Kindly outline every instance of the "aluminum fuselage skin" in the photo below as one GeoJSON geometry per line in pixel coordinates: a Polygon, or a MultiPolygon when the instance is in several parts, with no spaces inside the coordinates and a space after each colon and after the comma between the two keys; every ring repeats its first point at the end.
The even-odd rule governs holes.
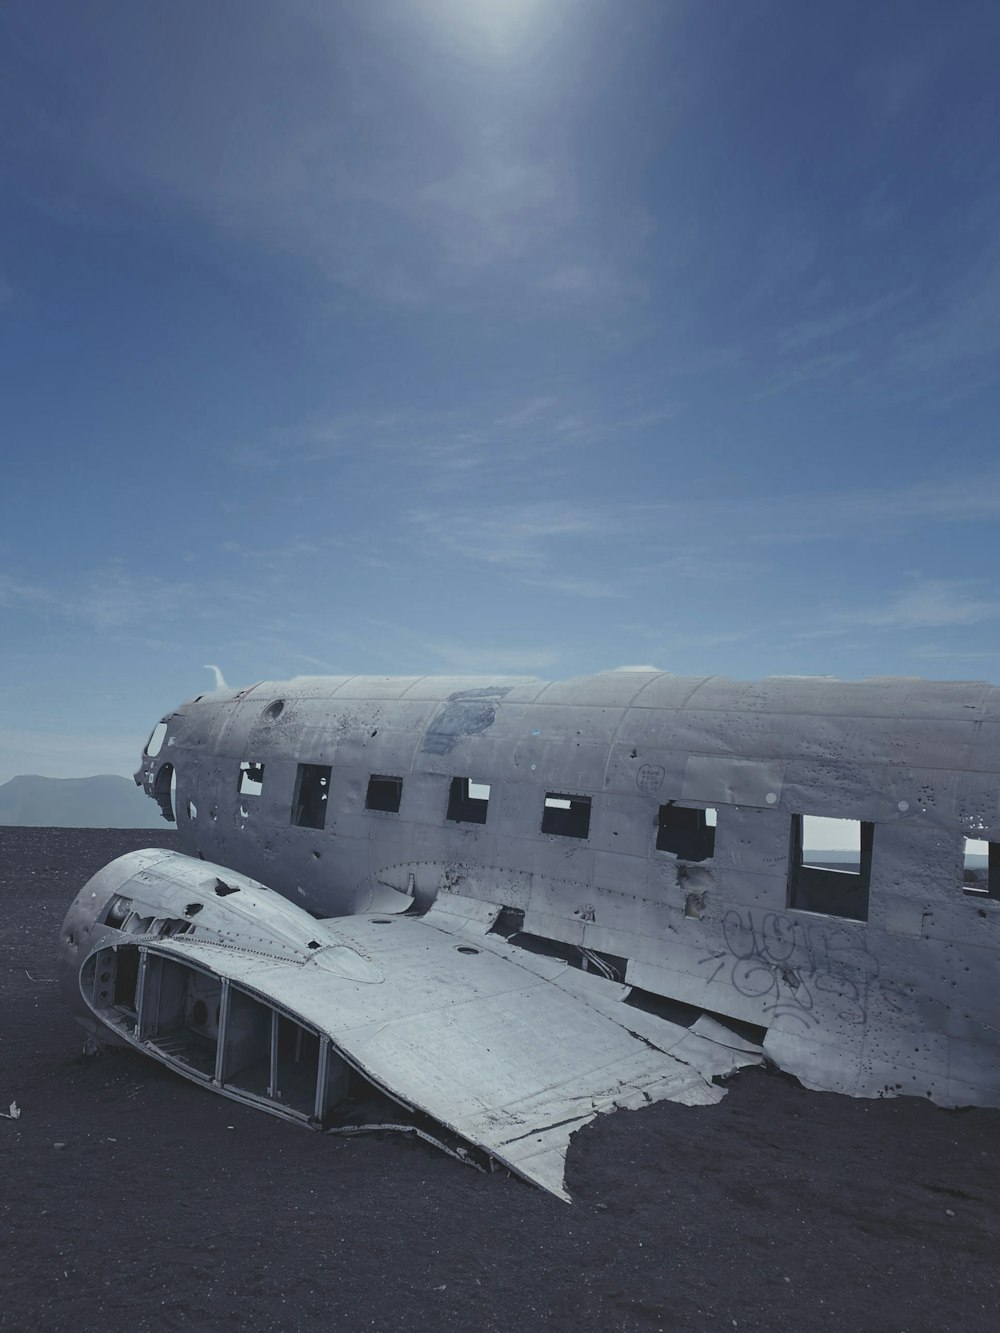
{"type": "Polygon", "coordinates": [[[165,805],[172,798],[183,850],[254,878],[318,915],[426,908],[442,891],[522,912],[524,933],[620,959],[629,985],[767,1029],[766,1053],[809,1085],[868,1095],[911,1091],[946,1104],[1000,1103],[998,955],[1000,900],[963,892],[963,839],[1000,840],[1000,690],[987,684],[777,678],[751,683],[653,673],[609,673],[557,684],[522,678],[302,678],[202,696],[169,713],[158,753],[145,755],[137,779],[165,805]],[[790,888],[794,819],[805,814],[862,821],[873,828],[864,920],[795,907],[790,888]],[[696,863],[655,846],[662,808],[667,804],[718,811],[713,855],[696,863]],[[590,801],[585,838],[542,832],[546,796],[590,801]],[[330,771],[320,829],[295,823],[303,766],[330,771]],[[455,778],[490,787],[485,823],[448,818],[455,778]],[[400,780],[398,810],[365,808],[371,777],[400,780]]]}

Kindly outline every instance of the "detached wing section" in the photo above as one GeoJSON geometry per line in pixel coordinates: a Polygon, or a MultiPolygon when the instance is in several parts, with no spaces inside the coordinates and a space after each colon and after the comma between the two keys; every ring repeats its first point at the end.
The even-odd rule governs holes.
{"type": "Polygon", "coordinates": [[[319,921],[253,881],[176,853],[147,852],[122,858],[99,873],[73,906],[64,929],[80,938],[72,976],[63,978],[83,1022],[96,1034],[137,1048],[225,1095],[321,1128],[349,1130],[390,1124],[413,1129],[461,1156],[487,1155],[562,1198],[565,1151],[573,1131],[601,1112],[667,1099],[692,1104],[712,1104],[724,1095],[713,1079],[760,1060],[760,1050],[707,1017],[686,1028],[625,1004],[630,988],[521,949],[491,931],[496,911],[485,904],[442,894],[427,916],[362,916],[319,921]],[[393,1114],[370,1112],[375,1093],[393,1114]]]}

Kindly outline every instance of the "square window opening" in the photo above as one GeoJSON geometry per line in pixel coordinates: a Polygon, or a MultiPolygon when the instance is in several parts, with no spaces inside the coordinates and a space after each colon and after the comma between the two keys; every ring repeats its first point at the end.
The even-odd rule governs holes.
{"type": "Polygon", "coordinates": [[[468,778],[455,777],[450,785],[447,819],[457,822],[484,824],[486,823],[491,786],[487,784],[474,782],[468,778]]]}
{"type": "Polygon", "coordinates": [[[672,802],[659,806],[656,849],[674,854],[678,859],[688,861],[703,861],[714,857],[717,813],[714,808],[697,809],[680,806],[672,802]]]}
{"type": "Polygon", "coordinates": [[[292,825],[321,830],[325,827],[332,767],[310,764],[298,764],[292,808],[292,825]]]}
{"type": "Polygon", "coordinates": [[[366,809],[394,813],[400,809],[403,778],[380,775],[371,775],[368,785],[366,799],[366,809]]]}
{"type": "Polygon", "coordinates": [[[1000,843],[977,839],[965,838],[963,856],[963,888],[965,893],[973,896],[1000,899],[1000,843]]]}
{"type": "Polygon", "coordinates": [[[541,831],[548,834],[585,839],[589,837],[589,829],[591,810],[591,797],[549,792],[545,798],[541,831]]]}
{"type": "Polygon", "coordinates": [[[262,789],[264,769],[264,764],[253,761],[241,761],[238,788],[239,795],[259,797],[262,793],[262,789]]]}
{"type": "Polygon", "coordinates": [[[871,866],[874,825],[868,822],[795,814],[791,818],[791,836],[788,887],[788,904],[790,908],[861,921],[868,921],[871,866]]]}

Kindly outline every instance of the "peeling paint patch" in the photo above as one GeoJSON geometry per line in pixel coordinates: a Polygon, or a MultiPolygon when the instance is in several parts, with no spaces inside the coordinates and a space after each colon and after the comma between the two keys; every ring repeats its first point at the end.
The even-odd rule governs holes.
{"type": "Polygon", "coordinates": [[[461,736],[480,735],[492,726],[496,717],[496,704],[509,693],[511,687],[486,687],[457,692],[451,695],[442,710],[433,718],[425,731],[421,747],[423,753],[442,755],[450,753],[461,736]]]}

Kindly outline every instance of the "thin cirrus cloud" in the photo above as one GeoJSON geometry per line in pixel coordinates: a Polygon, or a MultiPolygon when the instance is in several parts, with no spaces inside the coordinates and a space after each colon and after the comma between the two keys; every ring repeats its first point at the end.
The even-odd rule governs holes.
{"type": "Polygon", "coordinates": [[[557,502],[503,505],[468,505],[451,510],[423,509],[409,511],[408,521],[427,542],[464,552],[465,557],[530,575],[555,566],[559,544],[584,540],[604,556],[609,549],[642,550],[647,558],[639,564],[655,570],[657,558],[669,555],[681,561],[689,556],[694,539],[694,568],[703,556],[730,561],[728,553],[798,543],[841,542],[848,536],[876,542],[923,525],[959,525],[1000,520],[1000,475],[982,477],[973,488],[956,479],[901,487],[827,493],[751,496],[730,500],[700,500],[695,507],[684,502],[557,502]]]}
{"type": "MultiPolygon", "coordinates": [[[[237,25],[201,22],[196,43],[187,43],[154,15],[135,15],[104,42],[80,14],[63,14],[59,30],[46,35],[48,60],[75,103],[72,119],[54,118],[45,101],[48,85],[34,81],[9,93],[34,109],[33,128],[47,152],[86,170],[92,188],[100,181],[120,198],[131,196],[201,218],[228,236],[276,255],[295,254],[315,265],[329,278],[378,300],[438,304],[496,265],[511,279],[511,263],[532,260],[522,298],[538,285],[539,272],[556,272],[569,243],[581,255],[593,254],[592,230],[582,218],[577,196],[577,165],[533,78],[519,86],[515,66],[484,67],[475,97],[476,56],[456,59],[461,33],[416,22],[405,10],[325,9],[292,0],[279,11],[261,7],[242,11],[237,25]],[[292,82],[296,95],[270,98],[265,90],[292,82]],[[98,64],[106,72],[98,94],[91,70],[98,64]]],[[[586,281],[552,281],[545,292],[602,298],[622,290],[605,247],[600,282],[593,261],[586,281]]],[[[550,71],[550,80],[562,80],[567,105],[578,104],[568,49],[550,71]]]]}
{"type": "Polygon", "coordinates": [[[885,629],[940,628],[967,626],[990,620],[1000,619],[1000,600],[982,596],[983,583],[974,581],[927,579],[902,592],[883,608],[867,612],[857,617],[858,622],[885,629]]]}
{"type": "MultiPolygon", "coordinates": [[[[860,633],[893,631],[903,634],[913,631],[958,630],[1000,621],[1000,601],[984,595],[983,581],[934,578],[916,580],[878,605],[833,606],[815,607],[799,619],[797,637],[803,640],[833,640],[860,633]]],[[[957,660],[994,655],[964,643],[946,642],[913,646],[914,655],[925,658],[957,660]]]]}
{"type": "Polygon", "coordinates": [[[579,394],[564,396],[550,393],[533,395],[520,401],[482,405],[475,409],[342,411],[301,425],[276,428],[259,437],[227,446],[222,452],[240,466],[262,471],[326,464],[355,479],[382,474],[387,461],[396,470],[419,475],[422,485],[433,491],[464,489],[472,482],[509,475],[515,465],[529,466],[535,473],[572,450],[577,463],[580,450],[610,442],[623,430],[643,429],[668,421],[671,409],[658,403],[614,421],[579,394]]]}

